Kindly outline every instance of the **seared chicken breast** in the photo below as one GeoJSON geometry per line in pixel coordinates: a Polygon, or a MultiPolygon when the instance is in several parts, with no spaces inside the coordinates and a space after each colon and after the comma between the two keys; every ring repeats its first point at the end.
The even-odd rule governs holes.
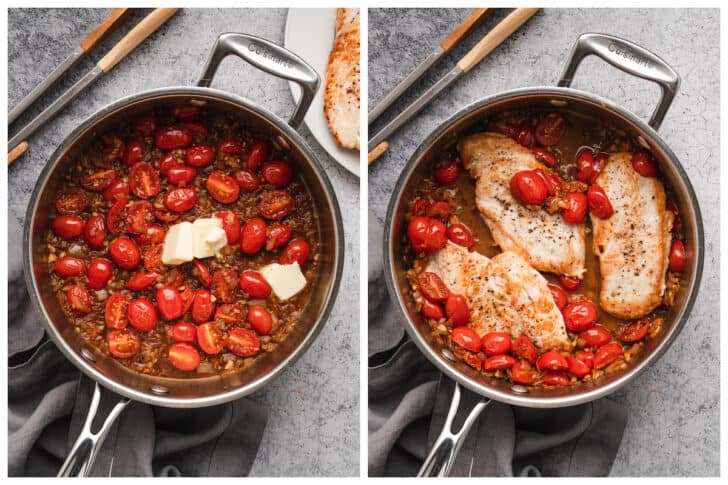
{"type": "Polygon", "coordinates": [[[439,275],[452,292],[463,295],[467,301],[470,312],[469,326],[481,336],[489,332],[507,332],[514,338],[526,334],[540,350],[566,350],[571,348],[562,316],[553,299],[545,278],[517,253],[507,251],[490,258],[452,243],[448,242],[445,248],[433,255],[426,269],[439,275]]]}
{"type": "Polygon", "coordinates": [[[330,54],[327,69],[324,97],[324,110],[329,128],[338,145],[344,148],[359,149],[360,75],[360,32],[359,9],[337,8],[334,45],[330,54]]]}
{"type": "Polygon", "coordinates": [[[611,154],[607,164],[595,181],[606,193],[615,212],[608,218],[603,220],[591,214],[593,230],[593,251],[599,257],[601,278],[600,297],[601,309],[619,318],[630,319],[642,317],[660,305],[665,288],[665,280],[671,243],[673,216],[666,208],[665,189],[657,178],[642,176],[632,168],[630,153],[611,154]]]}
{"type": "Polygon", "coordinates": [[[465,167],[476,180],[476,205],[491,232],[495,241],[503,251],[510,251],[519,255],[538,270],[582,279],[585,271],[586,236],[584,224],[573,225],[565,222],[559,213],[550,214],[543,210],[533,210],[520,203],[510,192],[509,181],[518,171],[548,168],[538,162],[531,151],[510,138],[496,133],[479,133],[464,138],[458,146],[461,158],[465,167]]]}

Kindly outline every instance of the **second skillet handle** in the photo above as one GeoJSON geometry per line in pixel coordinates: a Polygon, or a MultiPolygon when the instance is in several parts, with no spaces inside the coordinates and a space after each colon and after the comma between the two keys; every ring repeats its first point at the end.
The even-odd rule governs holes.
{"type": "Polygon", "coordinates": [[[662,59],[650,51],[631,42],[621,38],[604,34],[592,33],[585,33],[579,37],[571,52],[570,57],[558,83],[559,87],[569,87],[579,65],[584,58],[590,55],[596,55],[610,64],[626,73],[657,83],[661,89],[661,98],[649,122],[649,126],[657,130],[661,124],[680,86],[680,77],[674,69],[662,59]]]}
{"type": "Polygon", "coordinates": [[[95,432],[91,430],[94,420],[97,415],[101,398],[101,386],[95,382],[93,394],[87,416],[81,431],[58,474],[59,477],[88,476],[90,472],[99,450],[112,426],[125,407],[129,404],[130,400],[114,394],[114,398],[117,401],[101,425],[100,429],[95,432]]]}
{"type": "Polygon", "coordinates": [[[209,87],[220,63],[227,55],[233,54],[265,72],[296,83],[302,88],[302,95],[289,121],[289,125],[296,129],[300,126],[320,84],[320,78],[314,69],[296,54],[270,41],[252,35],[237,33],[224,33],[219,36],[205,65],[202,76],[198,82],[198,86],[209,87]]]}

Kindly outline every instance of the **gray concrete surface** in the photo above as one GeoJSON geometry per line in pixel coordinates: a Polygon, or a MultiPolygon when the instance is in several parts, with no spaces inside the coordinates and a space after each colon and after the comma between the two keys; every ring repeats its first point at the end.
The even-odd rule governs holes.
{"type": "MultiPolygon", "coordinates": [[[[719,66],[719,10],[680,10],[548,9],[541,12],[462,79],[445,92],[396,135],[391,138],[392,148],[369,169],[369,206],[382,224],[390,195],[401,169],[422,140],[438,125],[461,107],[489,95],[512,88],[555,84],[574,40],[583,32],[603,32],[627,38],[659,54],[682,76],[682,87],[659,132],[683,163],[697,194],[705,223],[706,257],[701,289],[691,317],[678,339],[660,361],[613,398],[628,408],[628,425],[611,474],[617,476],[715,476],[719,474],[719,66]]],[[[369,10],[369,105],[370,109],[435,47],[470,11],[466,10],[369,10]]],[[[595,92],[622,104],[642,118],[649,118],[660,93],[656,85],[630,77],[592,57],[585,60],[576,75],[574,87],[595,92]]],[[[391,117],[450,69],[505,12],[500,8],[495,19],[491,19],[452,53],[369,131],[373,134],[391,117]]]]}
{"type": "MultiPolygon", "coordinates": [[[[269,422],[251,474],[293,476],[359,475],[359,222],[359,180],[331,159],[304,127],[301,132],[323,164],[337,194],[342,213],[346,214],[346,259],[344,276],[333,314],[317,340],[301,360],[264,391],[254,397],[263,405],[269,407],[269,422]]],[[[250,10],[183,9],[137,49],[63,111],[59,116],[32,137],[30,151],[9,168],[9,216],[23,220],[30,193],[45,161],[73,128],[100,108],[120,98],[143,90],[167,86],[194,84],[217,34],[235,31],[255,34],[282,44],[286,11],[268,9],[250,10]]],[[[89,10],[78,9],[28,10],[12,9],[8,14],[9,106],[13,106],[67,55],[92,28],[108,14],[109,9],[89,10]]],[[[221,65],[213,85],[251,99],[287,119],[294,106],[286,81],[267,76],[232,56],[221,65]]],[[[88,70],[129,29],[149,11],[141,11],[81,63],[33,109],[15,123],[15,130],[88,70]]]]}

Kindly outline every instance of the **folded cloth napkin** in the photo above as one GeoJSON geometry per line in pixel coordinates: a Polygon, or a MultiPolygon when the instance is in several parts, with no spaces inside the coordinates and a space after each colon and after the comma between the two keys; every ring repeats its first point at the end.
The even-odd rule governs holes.
{"type": "MultiPolygon", "coordinates": [[[[9,304],[8,443],[8,470],[10,476],[55,476],[84,423],[95,384],[78,371],[45,336],[38,316],[31,305],[23,277],[22,258],[22,230],[15,216],[9,213],[8,300],[9,304]]],[[[267,420],[267,410],[251,399],[247,398],[230,403],[199,409],[174,409],[154,407],[134,402],[127,406],[112,428],[101,449],[91,472],[92,476],[246,476],[250,470],[257,453],[267,420]]],[[[113,394],[106,390],[102,395],[102,409],[113,402],[113,394]]]]}
{"type": "MultiPolygon", "coordinates": [[[[382,265],[382,228],[375,215],[370,213],[369,244],[370,251],[369,264],[369,476],[411,476],[416,474],[443,426],[453,393],[454,382],[439,372],[404,334],[386,294],[382,265]]],[[[625,409],[610,399],[604,398],[584,405],[555,409],[534,409],[511,406],[493,401],[487,406],[469,432],[451,470],[450,476],[604,476],[608,474],[619,447],[627,418],[625,409]]],[[[461,386],[460,410],[455,420],[454,429],[458,429],[467,414],[481,397],[461,386]]]]}

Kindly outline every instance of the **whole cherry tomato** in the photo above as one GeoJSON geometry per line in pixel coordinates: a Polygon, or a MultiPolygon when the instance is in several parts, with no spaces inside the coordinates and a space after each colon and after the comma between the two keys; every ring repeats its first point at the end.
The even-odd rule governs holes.
{"type": "Polygon", "coordinates": [[[586,214],[588,205],[586,195],[579,192],[573,192],[566,194],[566,200],[568,204],[568,207],[562,209],[561,212],[562,217],[567,223],[574,224],[578,224],[582,222],[586,214]]]}
{"type": "Polygon", "coordinates": [[[201,107],[186,104],[184,105],[177,105],[172,108],[172,115],[176,118],[183,121],[189,121],[194,120],[199,118],[201,113],[201,107]]]}
{"type": "Polygon", "coordinates": [[[528,336],[522,335],[512,341],[512,354],[517,357],[533,364],[536,363],[538,356],[537,349],[528,336]]]}
{"type": "Polygon", "coordinates": [[[130,189],[128,181],[126,178],[118,178],[113,181],[108,188],[104,190],[103,195],[104,200],[108,202],[114,202],[120,199],[128,199],[130,194],[130,189]]]}
{"type": "Polygon", "coordinates": [[[207,137],[209,134],[209,130],[204,124],[194,121],[186,121],[178,123],[178,126],[182,128],[188,129],[193,135],[193,139],[197,141],[207,137]]]}
{"type": "Polygon", "coordinates": [[[187,322],[178,322],[170,327],[170,336],[175,342],[195,344],[197,340],[197,328],[194,324],[187,322]]]}
{"type": "Polygon", "coordinates": [[[76,215],[83,212],[88,208],[89,204],[88,198],[83,190],[78,188],[65,188],[56,193],[54,200],[54,204],[59,214],[65,214],[76,215]]]}
{"type": "Polygon", "coordinates": [[[168,359],[173,366],[182,371],[191,371],[196,369],[200,363],[200,355],[196,348],[188,343],[175,343],[170,346],[168,352],[168,359]]]}
{"type": "Polygon", "coordinates": [[[151,330],[157,325],[158,319],[157,311],[151,301],[145,298],[140,298],[131,301],[128,305],[127,310],[127,317],[129,322],[137,331],[146,332],[151,330]]]}
{"type": "Polygon", "coordinates": [[[258,306],[250,306],[247,315],[247,321],[256,332],[260,335],[267,335],[270,331],[272,327],[272,317],[266,308],[258,306]]]}
{"type": "Polygon", "coordinates": [[[222,268],[215,271],[213,275],[210,290],[215,297],[224,303],[231,303],[234,301],[238,288],[239,279],[235,271],[227,268],[222,268]]]}
{"type": "Polygon", "coordinates": [[[547,190],[547,194],[551,196],[555,195],[561,191],[563,186],[561,179],[553,171],[541,168],[539,168],[532,171],[537,175],[543,180],[546,186],[547,190]]]}
{"type": "Polygon", "coordinates": [[[82,259],[66,255],[56,260],[53,268],[53,272],[64,278],[81,275],[85,272],[85,265],[82,259]]]}
{"type": "Polygon", "coordinates": [[[129,358],[134,356],[139,351],[141,344],[139,336],[135,333],[129,330],[123,329],[125,330],[115,330],[108,333],[107,338],[109,352],[116,357],[121,358],[129,358]]]}
{"type": "Polygon", "coordinates": [[[240,246],[242,251],[246,254],[251,255],[255,254],[262,249],[266,241],[267,233],[267,225],[261,218],[254,218],[247,221],[243,227],[240,239],[240,246]]]}
{"type": "Polygon", "coordinates": [[[671,272],[676,273],[681,273],[684,271],[686,263],[686,256],[684,244],[681,240],[674,240],[671,245],[669,256],[669,268],[671,272]]]}
{"type": "Polygon", "coordinates": [[[141,262],[141,254],[135,242],[131,239],[127,237],[120,237],[111,242],[109,249],[109,251],[112,261],[121,268],[127,270],[131,270],[136,269],[141,262]]]}
{"type": "Polygon", "coordinates": [[[201,144],[199,145],[193,145],[186,150],[186,163],[193,167],[206,167],[215,161],[215,153],[213,148],[208,145],[201,144]]]}
{"type": "Polygon", "coordinates": [[[591,373],[591,367],[581,360],[573,357],[567,357],[568,372],[578,378],[582,378],[587,375],[591,373]]]}
{"type": "Polygon", "coordinates": [[[542,383],[553,386],[565,386],[569,384],[570,380],[568,376],[562,372],[549,372],[544,374],[542,378],[542,383]]]}
{"type": "Polygon", "coordinates": [[[155,145],[160,149],[166,151],[170,151],[187,147],[192,143],[193,139],[191,131],[187,128],[179,126],[171,126],[157,131],[155,137],[155,145]]]}
{"type": "Polygon", "coordinates": [[[99,215],[94,215],[89,218],[84,227],[84,239],[87,245],[92,249],[96,249],[101,248],[104,244],[106,236],[106,222],[103,216],[99,215]]]}
{"type": "Polygon", "coordinates": [[[442,201],[438,201],[432,205],[429,209],[427,214],[430,218],[439,220],[446,223],[450,213],[450,205],[446,202],[442,201]]]}
{"type": "Polygon", "coordinates": [[[255,332],[244,328],[233,328],[230,332],[226,341],[225,342],[225,346],[232,352],[238,356],[247,357],[254,355],[260,350],[260,342],[255,332]]]}
{"type": "Polygon", "coordinates": [[[560,286],[569,291],[574,291],[580,287],[583,280],[576,278],[563,275],[557,278],[560,286]]]}
{"type": "Polygon", "coordinates": [[[465,362],[472,367],[478,370],[482,368],[484,363],[482,359],[479,354],[475,354],[470,352],[468,352],[465,357],[465,362]]]}
{"type": "Polygon", "coordinates": [[[79,180],[80,184],[87,190],[97,192],[102,192],[112,184],[116,177],[116,172],[111,169],[107,170],[102,170],[84,174],[79,180]]]}
{"type": "Polygon", "coordinates": [[[515,383],[525,385],[532,385],[536,383],[541,375],[534,369],[528,361],[522,360],[511,367],[510,372],[511,380],[515,383]]]}
{"type": "Polygon", "coordinates": [[[140,141],[134,140],[127,143],[124,152],[122,159],[125,165],[129,167],[142,160],[144,153],[144,145],[140,141]]]}
{"type": "Polygon", "coordinates": [[[452,329],[451,334],[451,338],[453,342],[471,352],[478,353],[481,348],[481,340],[477,333],[469,327],[465,326],[460,326],[452,329]]]}
{"type": "Polygon", "coordinates": [[[157,195],[161,189],[161,184],[158,172],[152,165],[146,162],[138,162],[129,170],[129,183],[131,191],[135,195],[140,198],[145,199],[151,198],[157,195]]]}
{"type": "Polygon", "coordinates": [[[547,351],[538,358],[537,362],[537,366],[539,370],[552,370],[557,371],[566,370],[568,366],[567,362],[564,356],[557,352],[553,351],[547,351]]]}
{"type": "Polygon", "coordinates": [[[255,191],[259,189],[262,183],[260,178],[258,174],[248,169],[243,169],[236,171],[233,175],[240,188],[243,192],[250,193],[255,191]]]}
{"type": "Polygon", "coordinates": [[[310,252],[310,245],[303,239],[298,238],[291,241],[282,252],[280,258],[280,264],[287,265],[296,262],[302,268],[308,259],[310,252]]]}
{"type": "Polygon", "coordinates": [[[441,319],[445,317],[445,313],[443,308],[441,304],[432,302],[425,298],[422,302],[421,312],[426,318],[437,319],[441,319]]]}
{"type": "Polygon", "coordinates": [[[491,332],[484,334],[481,340],[482,348],[485,354],[490,356],[508,353],[511,349],[511,339],[509,334],[505,332],[491,332]]]}
{"type": "Polygon", "coordinates": [[[243,143],[240,139],[236,138],[226,138],[221,141],[218,145],[218,152],[228,155],[239,155],[242,151],[244,147],[243,143]]]}
{"type": "Polygon", "coordinates": [[[535,140],[542,145],[547,146],[557,145],[565,134],[566,130],[566,121],[560,114],[554,113],[550,113],[541,119],[536,126],[534,133],[535,140]]]}
{"type": "Polygon", "coordinates": [[[214,216],[221,219],[223,228],[226,234],[227,244],[232,245],[239,243],[242,225],[240,218],[237,214],[229,210],[218,212],[214,216]]]}
{"type": "Polygon", "coordinates": [[[535,144],[535,140],[532,128],[531,123],[526,121],[519,126],[518,131],[516,137],[516,141],[520,144],[526,147],[530,148],[535,144]]]}
{"type": "Polygon", "coordinates": [[[589,187],[587,194],[587,199],[590,213],[602,219],[608,218],[615,212],[606,193],[599,185],[594,184],[589,187]]]}
{"type": "Polygon", "coordinates": [[[518,363],[516,359],[508,355],[492,355],[485,360],[482,365],[483,370],[490,372],[497,371],[495,370],[509,369],[518,363]]]}
{"type": "Polygon", "coordinates": [[[575,354],[575,358],[585,363],[590,369],[593,368],[594,360],[594,353],[587,351],[577,351],[575,354]]]}
{"type": "Polygon", "coordinates": [[[198,344],[205,353],[212,355],[218,354],[224,348],[224,337],[223,333],[216,322],[208,322],[198,326],[197,331],[197,336],[198,344]]]}
{"type": "Polygon", "coordinates": [[[115,329],[123,329],[127,327],[128,323],[128,318],[127,314],[128,310],[128,306],[131,300],[130,295],[125,293],[115,293],[110,295],[105,304],[105,322],[107,327],[115,329]]]}
{"type": "Polygon", "coordinates": [[[52,231],[58,236],[66,240],[72,240],[78,238],[84,232],[84,221],[81,217],[74,215],[60,215],[55,218],[51,224],[52,231]]]}
{"type": "Polygon", "coordinates": [[[598,319],[598,313],[596,308],[592,302],[588,300],[582,300],[570,304],[562,311],[564,322],[567,329],[572,332],[581,332],[594,326],[598,319]]]}
{"type": "Polygon", "coordinates": [[[632,155],[631,163],[635,171],[644,177],[657,177],[658,173],[657,166],[650,154],[642,150],[637,150],[632,155]]]}
{"type": "Polygon", "coordinates": [[[445,311],[448,318],[454,326],[459,326],[464,325],[468,322],[470,313],[466,300],[463,296],[450,293],[445,302],[445,311]]]}
{"type": "Polygon", "coordinates": [[[444,247],[447,241],[446,229],[445,226],[441,221],[421,216],[417,216],[412,219],[408,226],[408,237],[415,251],[422,252],[433,253],[444,247]]]}
{"type": "Polygon", "coordinates": [[[271,185],[277,188],[282,188],[288,185],[291,181],[293,177],[293,169],[288,163],[281,161],[271,161],[266,163],[262,167],[261,172],[264,180],[271,185]]]}
{"type": "Polygon", "coordinates": [[[548,287],[552,295],[555,304],[561,311],[568,303],[568,297],[564,290],[560,287],[552,284],[548,284],[548,287]]]}
{"type": "Polygon", "coordinates": [[[462,224],[458,223],[456,224],[451,224],[446,231],[448,239],[454,243],[467,248],[467,249],[471,249],[475,246],[476,242],[468,228],[462,224]]]}
{"type": "Polygon", "coordinates": [[[132,125],[133,129],[138,132],[145,136],[151,136],[157,129],[157,121],[155,117],[151,115],[142,115],[135,119],[132,125]]]}
{"type": "Polygon", "coordinates": [[[294,199],[288,191],[282,190],[275,190],[273,191],[267,191],[262,194],[258,205],[258,209],[261,215],[267,219],[272,220],[278,220],[282,219],[292,212],[295,206],[294,199]]]}
{"type": "Polygon", "coordinates": [[[136,235],[145,233],[147,227],[155,221],[154,212],[154,208],[151,202],[144,200],[139,201],[135,201],[128,207],[126,212],[125,223],[127,231],[136,235]]]}
{"type": "Polygon", "coordinates": [[[577,346],[588,348],[597,348],[611,341],[611,333],[604,327],[600,325],[593,325],[595,326],[579,332],[577,339],[577,346]]]}
{"type": "Polygon", "coordinates": [[[165,176],[169,176],[169,171],[173,168],[185,166],[184,164],[184,160],[179,157],[176,153],[166,153],[161,156],[159,163],[159,169],[160,175],[165,176]]]}
{"type": "Polygon", "coordinates": [[[232,177],[221,171],[213,171],[208,176],[206,183],[206,187],[211,196],[220,203],[227,204],[233,203],[238,199],[240,192],[240,188],[236,180],[232,177]]]}
{"type": "Polygon", "coordinates": [[[603,168],[607,160],[605,155],[600,154],[595,158],[594,152],[588,148],[583,148],[577,153],[576,162],[576,170],[574,176],[579,181],[590,184],[594,182],[603,168]]]}
{"type": "Polygon", "coordinates": [[[100,290],[106,286],[107,282],[111,279],[113,272],[113,268],[111,263],[108,259],[102,258],[95,258],[89,261],[87,272],[88,286],[94,290],[100,290]]]}
{"type": "Polygon", "coordinates": [[[276,222],[268,226],[266,236],[266,250],[271,251],[280,248],[288,244],[292,236],[292,232],[289,226],[283,223],[276,222]]]}
{"type": "Polygon", "coordinates": [[[211,319],[214,312],[215,306],[214,302],[212,300],[212,295],[207,289],[198,289],[195,293],[191,309],[192,320],[197,323],[203,323],[211,319]]]}
{"type": "Polygon", "coordinates": [[[265,141],[255,140],[248,147],[246,158],[246,167],[250,170],[256,170],[265,162],[269,159],[271,151],[270,146],[265,141]]]}
{"type": "Polygon", "coordinates": [[[420,273],[417,278],[418,283],[420,290],[425,298],[433,302],[442,302],[446,300],[450,293],[447,287],[437,273],[424,271],[420,273]]]}
{"type": "Polygon", "coordinates": [[[150,287],[158,280],[159,274],[153,271],[146,271],[142,270],[134,274],[125,284],[125,288],[134,291],[141,291],[146,289],[150,287]]]}
{"type": "Polygon", "coordinates": [[[172,189],[167,192],[164,198],[164,206],[168,209],[174,212],[180,213],[188,211],[194,207],[198,200],[198,195],[195,189],[188,187],[177,187],[179,188],[172,189]]]}
{"type": "Polygon", "coordinates": [[[463,168],[458,159],[451,159],[440,163],[435,167],[433,175],[438,184],[445,186],[453,184],[463,172],[463,168]]]}
{"type": "Polygon", "coordinates": [[[415,216],[422,216],[427,215],[431,207],[431,203],[426,199],[422,197],[418,197],[413,200],[412,205],[412,214],[415,216]]]}
{"type": "Polygon", "coordinates": [[[246,293],[252,298],[257,299],[267,299],[271,292],[271,287],[258,271],[246,270],[241,273],[239,281],[239,288],[246,293]]]}
{"type": "Polygon", "coordinates": [[[516,199],[525,204],[530,205],[539,205],[544,202],[548,194],[548,188],[544,180],[537,174],[533,171],[529,170],[525,170],[517,173],[510,179],[509,185],[511,193],[516,199]]]}
{"type": "Polygon", "coordinates": [[[197,171],[194,167],[186,166],[176,166],[169,168],[166,175],[170,183],[175,186],[189,185],[193,182],[197,175],[197,171]]]}
{"type": "Polygon", "coordinates": [[[488,124],[487,129],[488,132],[492,132],[499,133],[511,138],[516,139],[518,132],[518,126],[512,123],[505,121],[498,121],[496,122],[492,122],[488,124]]]}
{"type": "Polygon", "coordinates": [[[619,341],[630,343],[640,341],[646,337],[650,329],[651,324],[649,318],[642,318],[622,328],[619,334],[619,341]]]}
{"type": "Polygon", "coordinates": [[[537,161],[550,167],[555,167],[558,163],[556,156],[547,149],[542,147],[532,147],[531,150],[536,158],[537,161]]]}
{"type": "Polygon", "coordinates": [[[603,368],[610,364],[619,358],[623,356],[623,351],[619,343],[611,342],[602,346],[596,351],[594,359],[594,368],[599,369],[603,368]]]}

